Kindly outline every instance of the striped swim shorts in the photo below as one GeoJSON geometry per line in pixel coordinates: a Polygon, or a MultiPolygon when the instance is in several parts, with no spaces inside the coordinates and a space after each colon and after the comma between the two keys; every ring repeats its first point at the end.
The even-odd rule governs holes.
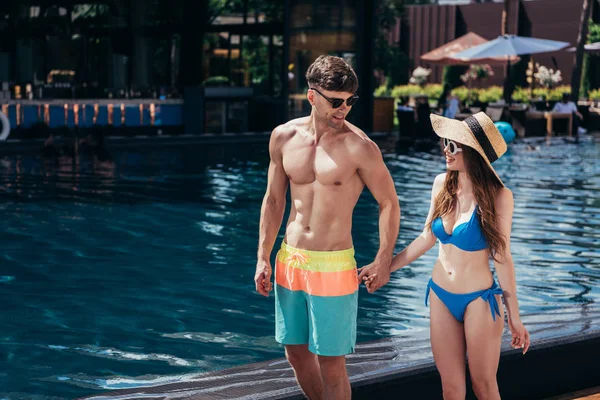
{"type": "Polygon", "coordinates": [[[312,251],[293,248],[284,242],[276,256],[275,279],[276,318],[276,341],[285,345],[308,344],[310,352],[325,356],[339,356],[353,353],[356,341],[358,282],[354,248],[338,251],[312,251]]]}

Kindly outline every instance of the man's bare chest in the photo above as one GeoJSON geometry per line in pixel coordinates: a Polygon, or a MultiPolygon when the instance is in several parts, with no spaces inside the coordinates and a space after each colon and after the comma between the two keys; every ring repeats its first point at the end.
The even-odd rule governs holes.
{"type": "Polygon", "coordinates": [[[342,185],[356,173],[356,165],[349,154],[343,149],[328,148],[323,146],[315,146],[310,145],[291,148],[283,153],[283,163],[284,169],[287,175],[292,182],[298,184],[309,184],[315,181],[323,185],[342,185]]]}

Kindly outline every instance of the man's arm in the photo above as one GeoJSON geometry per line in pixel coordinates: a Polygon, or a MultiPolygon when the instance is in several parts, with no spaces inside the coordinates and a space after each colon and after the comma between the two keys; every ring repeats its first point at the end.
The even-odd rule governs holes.
{"type": "Polygon", "coordinates": [[[270,263],[270,256],[278,232],[281,225],[285,209],[286,197],[286,193],[289,181],[283,167],[282,152],[282,146],[285,139],[285,132],[281,132],[282,128],[278,127],[272,132],[269,145],[270,162],[268,172],[268,178],[266,192],[262,203],[259,228],[259,238],[255,279],[256,290],[262,295],[267,296],[271,289],[271,281],[272,269],[270,263]]]}
{"type": "Polygon", "coordinates": [[[577,106],[575,102],[571,102],[572,106],[571,107],[573,111],[577,116],[579,119],[583,120],[583,116],[582,115],[578,110],[577,106]]]}
{"type": "Polygon", "coordinates": [[[363,269],[359,277],[370,271],[369,275],[374,277],[371,287],[373,292],[388,282],[390,273],[389,267],[392,259],[394,249],[398,235],[400,222],[400,207],[393,180],[383,160],[381,152],[376,144],[368,139],[361,143],[358,172],[363,181],[374,197],[379,206],[379,225],[380,247],[373,263],[363,269]]]}

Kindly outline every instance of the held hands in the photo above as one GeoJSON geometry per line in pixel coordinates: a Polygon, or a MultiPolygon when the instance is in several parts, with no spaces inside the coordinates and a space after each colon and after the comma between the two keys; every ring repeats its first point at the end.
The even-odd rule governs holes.
{"type": "Polygon", "coordinates": [[[516,349],[521,348],[523,356],[528,350],[530,345],[530,338],[529,333],[520,320],[511,320],[510,317],[508,322],[512,337],[511,346],[516,349]]]}
{"type": "Polygon", "coordinates": [[[268,297],[269,293],[272,289],[272,284],[271,280],[272,270],[269,260],[259,260],[257,263],[254,279],[256,287],[256,291],[263,296],[268,297]]]}
{"type": "Polygon", "coordinates": [[[369,293],[372,293],[383,286],[389,282],[390,274],[390,262],[383,262],[377,259],[372,263],[359,269],[358,268],[359,273],[358,277],[359,281],[364,281],[366,287],[369,293]]]}
{"type": "Polygon", "coordinates": [[[367,289],[368,293],[372,293],[376,290],[374,289],[373,288],[373,281],[377,274],[373,274],[369,276],[363,276],[363,280],[367,289]]]}

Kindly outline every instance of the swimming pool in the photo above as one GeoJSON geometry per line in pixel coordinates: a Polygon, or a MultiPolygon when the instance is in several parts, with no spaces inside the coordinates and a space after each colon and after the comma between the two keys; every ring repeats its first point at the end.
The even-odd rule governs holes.
{"type": "MultiPolygon", "coordinates": [[[[274,298],[266,299],[255,293],[253,283],[259,210],[266,181],[265,155],[245,152],[219,162],[214,150],[188,147],[147,151],[114,151],[113,162],[93,162],[85,156],[76,167],[69,158],[46,160],[36,157],[5,157],[0,159],[0,189],[3,239],[0,272],[1,333],[0,338],[0,399],[42,399],[71,398],[118,388],[145,386],[179,379],[183,376],[283,356],[283,349],[274,342],[274,298]]],[[[576,145],[556,139],[551,146],[516,144],[494,166],[514,193],[516,207],[512,239],[522,313],[532,313],[556,309],[576,303],[589,303],[595,308],[600,301],[600,197],[600,144],[590,139],[576,145]]],[[[413,265],[394,274],[389,285],[371,296],[361,288],[358,331],[360,341],[373,340],[428,326],[428,310],[423,303],[423,294],[437,252],[433,250],[413,265]]],[[[438,150],[386,154],[386,162],[394,178],[403,209],[398,251],[420,232],[427,210],[432,179],[445,168],[438,150]]],[[[378,247],[377,206],[369,193],[363,193],[355,213],[353,230],[359,265],[370,262],[378,247]]]]}

